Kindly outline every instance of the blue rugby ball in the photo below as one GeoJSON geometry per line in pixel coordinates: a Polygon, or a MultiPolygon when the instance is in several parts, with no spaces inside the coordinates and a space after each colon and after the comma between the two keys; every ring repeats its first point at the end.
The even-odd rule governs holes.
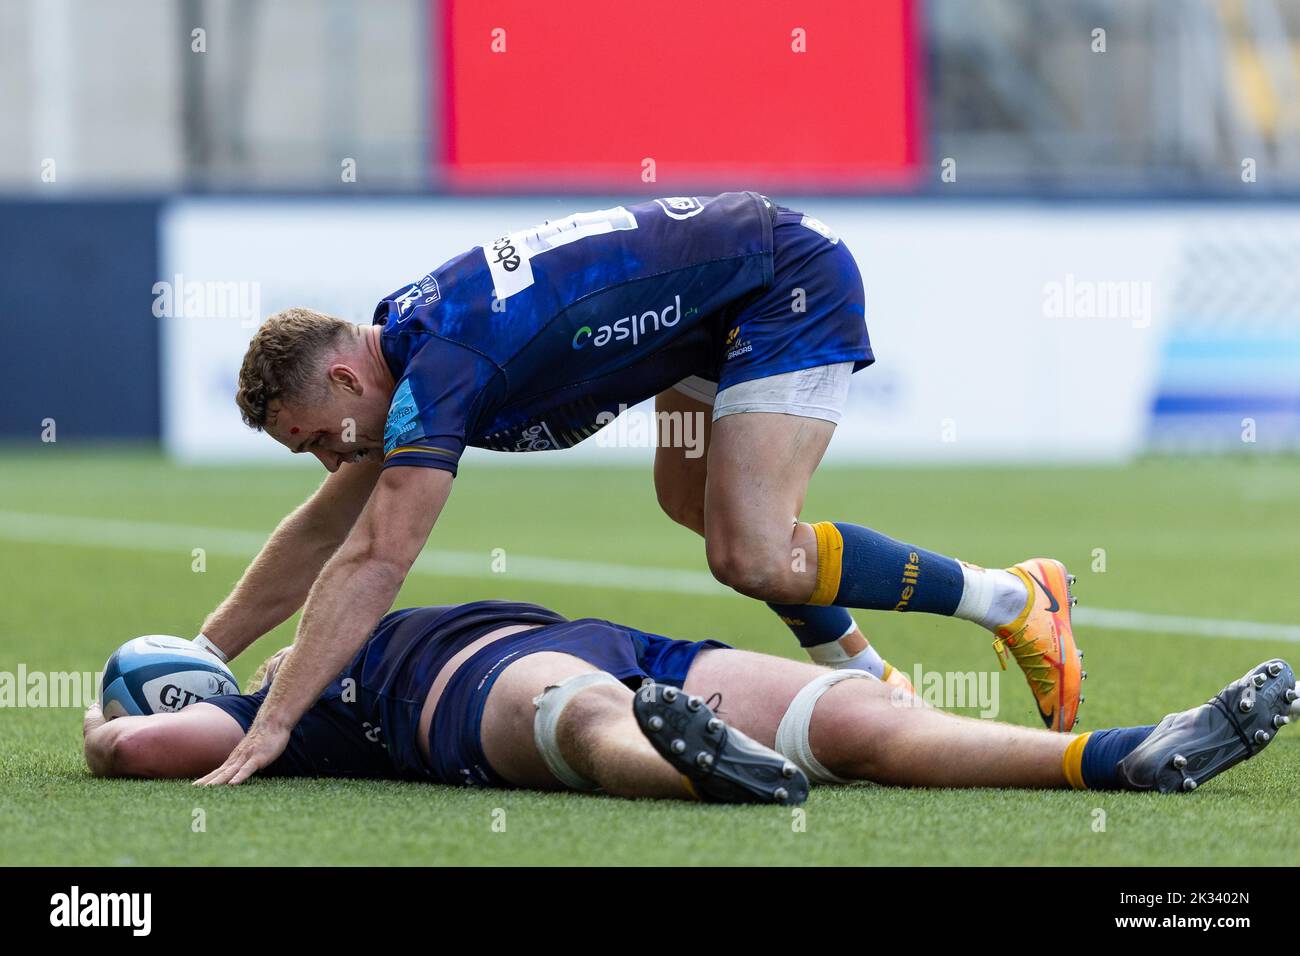
{"type": "Polygon", "coordinates": [[[129,715],[137,716],[177,711],[190,704],[215,696],[239,693],[238,685],[229,669],[218,657],[183,638],[165,635],[146,635],[126,642],[114,652],[105,665],[101,685],[100,703],[104,716],[109,719],[129,715]]]}

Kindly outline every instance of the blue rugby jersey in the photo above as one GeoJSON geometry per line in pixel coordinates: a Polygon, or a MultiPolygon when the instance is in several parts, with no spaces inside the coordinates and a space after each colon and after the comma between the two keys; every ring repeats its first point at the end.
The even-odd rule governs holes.
{"type": "Polygon", "coordinates": [[[507,234],[458,256],[379,302],[373,321],[382,326],[381,347],[397,382],[385,431],[385,466],[414,465],[454,471],[466,445],[506,451],[534,451],[568,447],[588,437],[620,411],[692,375],[717,376],[724,307],[773,281],[773,203],[755,192],[731,192],[712,197],[676,197],[578,214],[507,234]]]}
{"type": "MultiPolygon", "coordinates": [[[[419,607],[395,611],[384,617],[348,667],[332,682],[294,728],[284,753],[261,773],[268,776],[391,777],[418,780],[437,779],[418,750],[419,716],[437,675],[460,649],[492,630],[516,624],[545,625],[566,622],[563,616],[539,605],[500,601],[483,601],[444,607],[419,607]]],[[[269,691],[269,686],[253,694],[210,697],[206,701],[233,716],[247,732],[269,691]]],[[[458,778],[442,782],[459,783],[458,778]]]]}

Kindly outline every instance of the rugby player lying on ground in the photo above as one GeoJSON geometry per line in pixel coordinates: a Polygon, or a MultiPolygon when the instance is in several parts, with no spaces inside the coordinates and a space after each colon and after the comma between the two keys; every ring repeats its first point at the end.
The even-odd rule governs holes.
{"type": "MultiPolygon", "coordinates": [[[[397,611],[385,617],[351,663],[293,728],[285,751],[263,771],[272,775],[381,777],[503,787],[595,789],[626,797],[691,798],[722,802],[799,803],[809,784],[865,780],[909,786],[1189,790],[1262,749],[1285,723],[1297,692],[1295,674],[1283,661],[1266,661],[1205,703],[1150,726],[1098,730],[1078,736],[950,715],[863,671],[828,668],[727,647],[715,641],[683,642],[597,619],[570,620],[537,605],[491,601],[397,611]]],[[[209,784],[253,722],[287,649],[270,658],[253,693],[210,698],[173,713],[105,720],[96,704],[85,715],[85,754],[90,769],[99,776],[192,777],[209,784]]]]}
{"type": "MultiPolygon", "coordinates": [[[[845,244],[821,222],[750,191],[709,197],[672,197],[567,216],[474,247],[378,302],[372,324],[362,327],[307,309],[288,309],[269,318],[253,337],[241,367],[236,398],[243,420],[295,453],[314,455],[331,473],[316,493],[281,523],[226,600],[206,619],[195,642],[230,660],[302,607],[295,653],[220,778],[235,785],[278,758],[297,721],[390,608],[447,501],[465,446],[520,452],[572,447],[604,426],[622,409],[655,396],[658,411],[681,423],[701,421],[703,442],[696,449],[659,446],[653,468],[657,499],[669,517],[702,536],[708,565],[719,582],[770,605],[818,664],[869,671],[889,682],[907,685],[860,633],[849,609],[933,613],[971,621],[992,633],[1000,661],[1021,667],[1046,727],[1070,731],[1077,719],[1084,673],[1070,618],[1072,577],[1056,559],[1031,559],[1006,569],[983,569],[848,521],[800,522],[805,492],[845,410],[851,374],[873,364],[861,274],[845,244]]],[[[880,502],[862,501],[859,507],[887,513],[880,502]]]]}

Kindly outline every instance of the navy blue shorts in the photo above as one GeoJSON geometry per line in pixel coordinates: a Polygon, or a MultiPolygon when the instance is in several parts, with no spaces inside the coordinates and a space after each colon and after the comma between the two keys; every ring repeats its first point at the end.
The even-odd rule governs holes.
{"type": "Polygon", "coordinates": [[[634,690],[648,677],[658,682],[681,687],[697,654],[705,648],[730,648],[724,643],[711,640],[694,642],[672,639],[603,620],[589,618],[544,626],[494,641],[471,656],[452,676],[439,700],[430,729],[429,749],[434,775],[443,782],[508,788],[512,786],[489,766],[481,743],[481,724],[487,697],[505,667],[522,657],[544,651],[573,655],[608,673],[634,690]]]}
{"type": "Polygon", "coordinates": [[[721,354],[716,361],[718,390],[752,380],[808,368],[853,361],[855,373],[874,361],[865,318],[865,299],[861,274],[851,254],[835,233],[817,219],[778,205],[773,235],[773,283],[730,305],[722,326],[721,354]]]}

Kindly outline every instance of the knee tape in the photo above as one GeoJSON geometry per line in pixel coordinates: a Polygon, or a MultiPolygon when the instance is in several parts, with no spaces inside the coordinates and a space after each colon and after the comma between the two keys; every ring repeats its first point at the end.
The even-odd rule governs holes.
{"type": "Polygon", "coordinates": [[[568,787],[578,790],[597,790],[597,784],[585,778],[571,768],[561,753],[556,734],[559,720],[566,705],[579,693],[591,687],[606,683],[624,686],[608,672],[597,671],[574,675],[546,688],[533,700],[536,710],[534,721],[534,738],[537,749],[552,774],[568,787]]]}
{"type": "Polygon", "coordinates": [[[859,678],[875,680],[874,676],[864,670],[843,669],[824,674],[816,678],[803,687],[795,697],[781,720],[776,733],[776,750],[802,770],[812,783],[852,783],[832,773],[819,762],[813,754],[809,742],[809,730],[814,709],[819,699],[832,686],[844,680],[859,678]]]}

